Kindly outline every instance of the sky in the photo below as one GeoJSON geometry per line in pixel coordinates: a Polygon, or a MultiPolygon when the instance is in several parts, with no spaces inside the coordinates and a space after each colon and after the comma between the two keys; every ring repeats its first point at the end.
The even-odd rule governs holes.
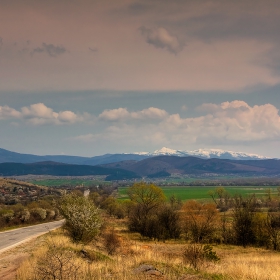
{"type": "Polygon", "coordinates": [[[193,150],[201,148],[239,151],[280,158],[280,4],[277,0],[84,0],[0,0],[0,148],[22,153],[88,156],[88,157],[110,153],[150,152],[163,147],[182,150],[193,150]]]}

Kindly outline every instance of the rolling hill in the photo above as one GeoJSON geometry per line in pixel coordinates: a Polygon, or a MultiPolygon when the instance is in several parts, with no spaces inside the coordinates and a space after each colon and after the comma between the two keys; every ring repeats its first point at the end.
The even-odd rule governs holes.
{"type": "Polygon", "coordinates": [[[137,178],[140,176],[131,171],[117,168],[108,168],[99,166],[79,165],[75,165],[65,164],[54,162],[41,162],[37,163],[28,164],[18,163],[0,163],[0,176],[17,176],[33,174],[34,175],[42,175],[65,176],[76,176],[99,175],[107,175],[106,180],[121,180],[137,178]]]}
{"type": "Polygon", "coordinates": [[[115,168],[122,168],[134,172],[139,175],[144,177],[146,176],[153,177],[157,174],[162,175],[172,174],[185,175],[189,174],[196,175],[214,174],[221,175],[229,174],[236,175],[259,176],[280,176],[280,160],[273,159],[267,160],[235,160],[213,159],[202,159],[194,157],[161,156],[149,158],[137,162],[135,161],[114,163],[103,165],[104,167],[115,168]]]}

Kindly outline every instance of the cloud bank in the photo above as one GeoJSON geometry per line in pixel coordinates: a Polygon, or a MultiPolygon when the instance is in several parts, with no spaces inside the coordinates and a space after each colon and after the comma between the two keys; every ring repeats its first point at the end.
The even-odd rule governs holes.
{"type": "Polygon", "coordinates": [[[183,117],[178,113],[169,113],[165,110],[155,107],[151,107],[141,110],[128,110],[127,108],[107,109],[95,116],[86,112],[78,113],[68,110],[56,111],[42,103],[38,103],[23,107],[19,110],[6,106],[0,106],[0,120],[13,123],[16,121],[18,123],[22,122],[28,125],[42,126],[43,125],[66,125],[76,126],[82,124],[86,133],[70,137],[72,140],[89,143],[95,143],[97,146],[102,145],[112,146],[123,145],[139,147],[143,145],[148,146],[163,146],[180,147],[189,145],[206,146],[237,145],[248,145],[254,143],[270,143],[279,141],[280,135],[280,117],[278,108],[271,104],[256,105],[252,106],[241,100],[229,101],[217,104],[213,103],[205,103],[196,108],[200,116],[192,117],[183,117]]]}
{"type": "Polygon", "coordinates": [[[181,117],[180,114],[170,114],[164,110],[152,107],[141,111],[129,111],[125,108],[121,108],[110,110],[105,110],[99,115],[98,120],[107,123],[101,133],[90,133],[83,135],[77,136],[76,140],[89,142],[108,141],[108,139],[119,141],[127,141],[128,145],[133,143],[140,145],[140,142],[153,143],[157,143],[157,145],[174,145],[180,146],[189,144],[212,145],[249,143],[265,141],[277,141],[280,136],[280,121],[279,110],[271,104],[250,106],[245,102],[240,100],[236,100],[231,102],[225,102],[218,104],[209,103],[200,105],[197,109],[202,115],[198,117],[188,118],[181,117]]]}

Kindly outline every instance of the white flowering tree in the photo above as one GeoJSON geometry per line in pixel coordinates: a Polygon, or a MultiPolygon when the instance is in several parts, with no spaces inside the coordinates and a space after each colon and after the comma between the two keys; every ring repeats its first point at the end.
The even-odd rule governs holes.
{"type": "Polygon", "coordinates": [[[69,232],[70,236],[74,242],[82,242],[86,243],[92,241],[96,236],[99,232],[101,225],[101,221],[99,211],[93,203],[86,197],[80,196],[74,194],[70,194],[63,197],[59,208],[66,221],[64,228],[69,232]]]}

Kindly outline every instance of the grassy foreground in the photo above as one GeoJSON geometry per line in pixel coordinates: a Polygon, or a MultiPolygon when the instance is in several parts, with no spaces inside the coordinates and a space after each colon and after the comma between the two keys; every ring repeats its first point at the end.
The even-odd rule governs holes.
{"type": "Polygon", "coordinates": [[[17,280],[54,279],[60,278],[43,278],[44,270],[48,267],[52,269],[59,266],[57,261],[60,257],[60,268],[65,269],[65,273],[71,273],[60,279],[82,279],[80,280],[93,279],[97,280],[106,279],[124,280],[145,279],[151,279],[182,280],[192,279],[241,280],[245,279],[264,280],[278,280],[280,273],[280,253],[268,250],[256,248],[219,245],[214,248],[221,260],[217,263],[205,263],[201,266],[199,271],[196,271],[183,261],[183,253],[186,243],[182,240],[177,241],[173,240],[163,243],[140,239],[140,235],[127,232],[124,225],[123,220],[117,220],[110,218],[106,223],[108,227],[114,227],[120,241],[120,245],[113,255],[109,255],[104,244],[104,231],[97,241],[86,246],[73,244],[61,229],[46,235],[45,240],[38,249],[34,252],[32,257],[21,265],[17,272],[17,280]],[[152,276],[145,275],[142,273],[135,273],[134,269],[143,264],[153,265],[164,275],[152,276]],[[76,278],[70,275],[75,272],[76,278]]]}

